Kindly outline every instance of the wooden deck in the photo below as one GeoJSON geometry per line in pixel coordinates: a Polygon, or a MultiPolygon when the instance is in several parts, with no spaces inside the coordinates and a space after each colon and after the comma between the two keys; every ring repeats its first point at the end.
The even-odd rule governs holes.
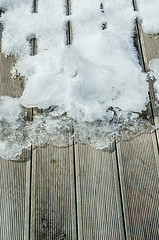
{"type": "MultiPolygon", "coordinates": [[[[146,240],[150,239],[155,240],[159,240],[159,135],[157,130],[152,133],[140,135],[128,141],[114,141],[108,149],[104,150],[96,150],[88,145],[77,143],[75,139],[68,139],[69,144],[65,147],[57,147],[50,145],[38,147],[32,145],[30,148],[23,150],[20,161],[10,161],[0,158],[0,240],[58,240],[62,239],[73,240],[120,240],[118,239],[146,240]]],[[[18,76],[16,79],[11,78],[10,69],[12,64],[15,60],[12,56],[5,57],[1,50],[0,57],[0,96],[7,95],[13,97],[20,97],[24,88],[24,79],[18,76]]],[[[155,58],[159,58],[159,37],[145,34],[142,30],[140,23],[137,20],[136,25],[137,38],[140,60],[144,71],[148,71],[148,64],[151,59],[155,58]]],[[[152,117],[154,124],[158,125],[159,113],[156,103],[152,79],[149,82],[150,90],[150,103],[148,107],[152,117]]],[[[71,33],[71,23],[67,23],[67,44],[70,44],[72,40],[71,33]]],[[[32,55],[36,54],[36,38],[32,42],[32,55]]],[[[34,111],[31,108],[28,112],[28,120],[32,120],[34,111]]],[[[70,6],[68,0],[67,16],[70,14],[70,6]]],[[[35,3],[33,11],[37,12],[37,7],[35,3]]]]}

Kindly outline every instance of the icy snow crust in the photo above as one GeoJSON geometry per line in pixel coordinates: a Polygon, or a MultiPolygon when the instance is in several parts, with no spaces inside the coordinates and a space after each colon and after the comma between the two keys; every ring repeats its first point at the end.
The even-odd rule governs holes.
{"type": "Polygon", "coordinates": [[[14,0],[10,5],[10,1],[0,0],[0,6],[6,9],[6,13],[2,15],[1,20],[4,26],[2,42],[3,52],[7,55],[12,54],[17,57],[17,62],[15,67],[21,75],[26,77],[26,86],[21,99],[13,99],[9,97],[1,97],[0,102],[0,122],[1,136],[0,140],[1,156],[8,158],[16,158],[16,155],[20,153],[22,147],[27,147],[31,141],[35,144],[42,142],[44,143],[50,141],[60,145],[66,140],[66,133],[71,132],[73,127],[79,131],[82,141],[90,140],[91,144],[99,148],[106,147],[112,138],[112,134],[120,135],[120,130],[124,128],[126,133],[131,132],[136,133],[136,131],[143,129],[146,123],[138,120],[136,120],[138,116],[137,112],[144,110],[147,100],[148,85],[146,81],[146,76],[142,71],[137,59],[137,55],[133,43],[133,34],[135,14],[132,6],[132,2],[127,0],[102,1],[104,8],[104,12],[100,8],[101,1],[95,0],[72,0],[72,15],[65,17],[65,5],[63,0],[39,0],[38,7],[38,13],[31,13],[32,0],[14,0]],[[48,112],[45,109],[42,117],[36,117],[32,124],[24,121],[26,107],[35,107],[47,109],[51,106],[52,111],[48,112]],[[66,30],[65,28],[67,20],[71,21],[73,29],[73,42],[71,46],[66,46],[66,30]],[[35,56],[30,56],[30,48],[29,41],[34,35],[38,41],[38,54],[35,56]],[[102,30],[102,23],[106,24],[106,29],[102,30]],[[10,128],[5,127],[5,122],[9,123],[10,128]],[[17,139],[21,140],[22,137],[24,143],[19,143],[17,139]],[[7,136],[3,139],[3,134],[7,136]]]}

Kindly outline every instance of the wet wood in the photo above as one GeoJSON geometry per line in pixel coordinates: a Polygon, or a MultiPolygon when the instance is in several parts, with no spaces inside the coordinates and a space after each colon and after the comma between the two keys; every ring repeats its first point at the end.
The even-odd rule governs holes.
{"type": "Polygon", "coordinates": [[[144,134],[129,141],[117,143],[117,148],[119,167],[121,186],[122,196],[123,200],[124,214],[126,225],[126,231],[127,239],[138,239],[142,240],[148,239],[152,239],[156,240],[159,239],[159,234],[158,230],[159,222],[159,171],[159,159],[157,146],[156,142],[155,134],[144,134]]]}
{"type": "MultiPolygon", "coordinates": [[[[138,55],[138,60],[140,65],[141,65],[143,73],[144,72],[146,72],[146,70],[143,54],[141,41],[140,36],[140,31],[141,25],[139,28],[139,23],[137,19],[135,20],[134,37],[134,45],[137,51],[138,55]]],[[[151,90],[150,92],[149,90],[149,100],[146,106],[146,110],[141,112],[140,115],[143,119],[149,119],[150,123],[153,124],[154,124],[154,120],[153,115],[151,103],[152,103],[150,95],[151,90]]],[[[152,87],[151,80],[149,80],[149,89],[153,90],[152,87]]],[[[135,4],[134,7],[136,10],[135,4]]]]}
{"type": "Polygon", "coordinates": [[[41,240],[64,239],[73,240],[77,239],[76,234],[77,234],[76,223],[75,183],[74,173],[73,152],[73,147],[71,146],[58,148],[48,145],[44,147],[36,147],[33,149],[32,162],[32,174],[31,209],[31,239],[36,240],[41,240]]]}
{"type": "Polygon", "coordinates": [[[24,89],[24,78],[18,75],[18,73],[16,77],[12,77],[11,72],[10,72],[15,63],[16,62],[14,57],[12,56],[6,56],[2,53],[0,53],[0,96],[2,96],[4,95],[12,97],[17,98],[21,97],[22,94],[24,89]]]}
{"type": "MultiPolygon", "coordinates": [[[[14,66],[16,61],[14,57],[12,56],[5,56],[2,52],[1,46],[0,48],[0,96],[2,96],[4,95],[12,97],[17,98],[21,97],[22,94],[24,89],[24,78],[22,77],[16,72],[16,76],[12,77],[11,70],[14,66]]],[[[0,24],[0,40],[2,36],[2,24],[0,24]]]]}
{"type": "Polygon", "coordinates": [[[112,239],[125,239],[124,231],[122,210],[121,205],[121,201],[119,187],[119,182],[118,178],[115,151],[114,147],[112,146],[106,151],[97,150],[89,146],[80,144],[75,144],[75,159],[76,177],[77,205],[78,227],[78,240],[89,239],[99,240],[112,239]]]}
{"type": "Polygon", "coordinates": [[[28,150],[23,150],[20,161],[16,162],[17,161],[11,161],[0,158],[0,229],[1,227],[0,235],[0,239],[5,240],[29,240],[29,212],[30,190],[30,169],[31,149],[26,149],[28,150]]]}

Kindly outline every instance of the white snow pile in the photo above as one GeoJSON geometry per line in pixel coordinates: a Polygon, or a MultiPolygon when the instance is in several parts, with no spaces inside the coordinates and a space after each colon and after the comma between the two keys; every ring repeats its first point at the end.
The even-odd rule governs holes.
{"type": "Polygon", "coordinates": [[[142,26],[144,31],[150,34],[154,34],[159,33],[159,20],[158,16],[159,8],[159,1],[157,0],[137,0],[137,8],[139,12],[139,16],[142,20],[142,26]]]}
{"type": "MultiPolygon", "coordinates": [[[[0,118],[0,122],[9,121],[11,114],[13,121],[14,130],[21,128],[21,134],[28,132],[24,145],[27,146],[30,139],[36,140],[38,133],[38,126],[42,124],[47,134],[60,136],[62,129],[69,129],[70,121],[85,135],[88,133],[94,144],[100,148],[106,145],[102,141],[107,135],[112,134],[119,128],[130,125],[130,129],[138,128],[139,122],[132,122],[138,117],[138,113],[145,109],[146,104],[148,100],[148,85],[146,81],[146,74],[143,73],[141,67],[138,62],[137,55],[133,42],[135,13],[133,9],[132,2],[127,0],[103,0],[101,6],[101,1],[95,0],[72,0],[71,12],[71,16],[66,16],[66,12],[64,0],[38,0],[38,13],[32,13],[32,0],[0,0],[0,7],[5,8],[5,14],[2,14],[1,21],[4,26],[2,41],[2,50],[7,55],[14,55],[18,59],[12,73],[16,72],[15,69],[26,79],[26,84],[25,89],[21,98],[14,100],[17,107],[18,116],[20,115],[21,120],[17,120],[17,115],[11,112],[4,111],[0,118]],[[37,120],[29,125],[21,127],[23,107],[36,107],[44,109],[53,108],[52,114],[46,116],[42,119],[37,118],[37,120]],[[66,23],[69,19],[72,25],[73,41],[70,46],[66,46],[66,23]],[[35,57],[30,55],[31,49],[29,42],[32,37],[36,37],[38,42],[38,53],[35,57]]],[[[5,108],[5,103],[12,107],[13,99],[1,97],[0,110],[5,108]]],[[[2,146],[0,138],[0,148],[4,147],[2,146]]],[[[44,135],[44,130],[39,131],[44,135]]]]}

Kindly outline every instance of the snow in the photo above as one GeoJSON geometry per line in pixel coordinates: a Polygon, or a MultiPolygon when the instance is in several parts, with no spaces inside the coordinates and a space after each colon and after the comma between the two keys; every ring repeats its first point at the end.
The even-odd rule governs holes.
{"type": "Polygon", "coordinates": [[[157,92],[156,95],[159,100],[159,59],[152,59],[149,64],[149,66],[152,71],[152,73],[156,80],[154,84],[154,87],[157,92]]]}
{"type": "MultiPolygon", "coordinates": [[[[150,0],[152,1],[146,0],[137,0],[137,8],[139,12],[139,19],[140,19],[142,23],[142,27],[145,32],[149,34],[158,34],[159,32],[159,20],[158,16],[159,6],[159,1],[157,0],[150,0]]],[[[149,66],[152,71],[152,73],[156,80],[154,84],[154,87],[156,91],[156,95],[159,100],[159,59],[152,59],[149,64],[149,66]]]]}
{"type": "Polygon", "coordinates": [[[23,6],[26,4],[30,4],[31,7],[32,5],[32,1],[30,0],[0,0],[0,7],[4,9],[5,10],[16,8],[17,7],[18,9],[20,5],[24,5],[23,6]]]}
{"type": "Polygon", "coordinates": [[[152,34],[156,34],[159,33],[159,20],[158,16],[159,6],[159,1],[157,0],[137,0],[137,8],[139,12],[139,16],[142,21],[142,26],[145,32],[152,34]]]}
{"type": "Polygon", "coordinates": [[[125,111],[132,111],[139,112],[144,109],[147,98],[147,83],[136,58],[136,53],[134,48],[132,39],[135,15],[132,8],[132,4],[126,0],[119,1],[103,1],[105,14],[100,11],[100,2],[89,0],[86,2],[82,0],[80,2],[76,0],[72,1],[72,16],[70,16],[73,28],[73,44],[69,47],[65,45],[65,25],[68,17],[65,17],[65,10],[63,0],[58,1],[39,1],[38,14],[30,14],[30,2],[27,7],[21,4],[18,8],[14,7],[1,17],[5,27],[2,41],[3,51],[7,54],[13,54],[20,57],[16,66],[21,75],[26,76],[27,80],[26,87],[20,101],[23,106],[28,107],[32,107],[47,108],[52,105],[59,105],[68,116],[78,120],[91,121],[98,119],[102,119],[107,115],[106,110],[111,107],[117,107],[125,111]],[[29,55],[30,52],[28,40],[32,34],[38,38],[38,55],[33,57],[29,55]],[[107,29],[103,31],[101,27],[102,22],[107,22],[107,29]]]}
{"type": "MultiPolygon", "coordinates": [[[[57,146],[66,146],[71,144],[73,136],[75,137],[76,141],[91,145],[96,148],[101,149],[108,147],[113,140],[115,135],[116,139],[128,140],[133,137],[137,134],[143,132],[149,132],[152,130],[152,126],[148,122],[141,119],[134,121],[134,118],[139,115],[130,113],[127,117],[127,121],[124,120],[126,116],[119,112],[121,118],[115,117],[111,122],[98,120],[93,122],[85,122],[75,121],[71,119],[64,115],[59,117],[52,109],[46,110],[40,115],[34,116],[34,121],[32,122],[25,121],[26,117],[26,109],[19,104],[19,99],[11,98],[7,96],[0,97],[0,156],[6,159],[10,159],[14,160],[19,159],[19,155],[21,154],[23,148],[27,148],[31,145],[42,146],[46,144],[51,144],[57,146]],[[73,127],[76,133],[73,135],[73,127]]],[[[112,114],[110,113],[110,114],[112,118],[112,114]]]]}
{"type": "MultiPolygon", "coordinates": [[[[0,6],[7,10],[2,16],[1,20],[4,26],[2,45],[3,52],[7,55],[11,54],[17,57],[17,62],[12,72],[16,69],[26,80],[26,85],[22,96],[19,100],[14,100],[17,107],[17,113],[19,108],[34,107],[45,109],[51,107],[55,110],[48,116],[43,116],[44,120],[37,118],[34,122],[29,125],[24,127],[28,137],[24,145],[27,146],[30,139],[35,142],[37,138],[34,128],[38,131],[38,126],[45,122],[45,136],[53,137],[57,134],[57,140],[61,133],[61,128],[67,128],[68,125],[73,124],[80,130],[83,135],[89,135],[95,145],[100,148],[106,146],[104,137],[117,133],[120,127],[126,124],[126,128],[133,123],[137,130],[141,123],[132,122],[139,116],[135,113],[145,110],[148,99],[148,85],[146,81],[146,74],[142,72],[141,66],[139,65],[136,51],[133,44],[134,22],[136,15],[133,9],[132,2],[127,0],[119,0],[102,0],[103,10],[100,9],[101,1],[95,0],[72,0],[71,16],[66,16],[66,12],[65,5],[63,0],[56,1],[54,0],[38,1],[38,13],[31,13],[32,0],[14,0],[10,5],[10,1],[0,0],[0,6]],[[66,47],[66,23],[69,19],[72,23],[73,37],[72,45],[66,47]],[[38,54],[35,56],[30,56],[30,46],[29,41],[34,35],[37,39],[38,43],[38,54]],[[66,119],[60,118],[67,111],[66,119]],[[102,30],[102,25],[106,26],[106,29],[102,30]],[[101,124],[96,124],[98,120],[101,124]]],[[[6,107],[5,119],[9,119],[8,111],[6,107]]],[[[19,118],[18,123],[19,127],[23,118],[19,118]]],[[[12,128],[12,133],[18,127],[14,124],[15,129],[12,128]]],[[[4,101],[3,96],[1,106],[3,108],[4,101]]],[[[39,133],[38,139],[42,138],[42,134],[39,133]]],[[[13,101],[9,97],[6,102],[13,101]]],[[[11,114],[16,119],[17,115],[11,114]]]]}

